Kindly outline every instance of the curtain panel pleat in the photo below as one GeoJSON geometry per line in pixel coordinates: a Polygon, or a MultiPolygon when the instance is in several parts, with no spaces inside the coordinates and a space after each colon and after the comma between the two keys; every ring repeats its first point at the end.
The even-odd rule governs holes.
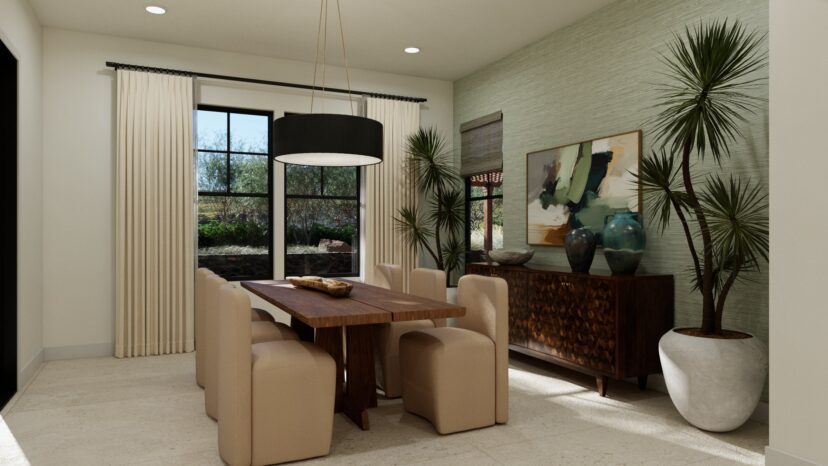
{"type": "Polygon", "coordinates": [[[116,270],[116,358],[187,352],[194,350],[193,323],[194,264],[193,125],[193,81],[190,77],[122,70],[117,70],[116,270]]]}
{"type": "Polygon", "coordinates": [[[409,248],[395,227],[394,217],[398,216],[400,207],[416,205],[417,197],[415,184],[406,167],[406,145],[408,136],[420,129],[420,104],[413,102],[408,102],[368,97],[366,101],[366,116],[383,123],[384,149],[383,163],[377,165],[366,167],[366,190],[365,201],[366,209],[365,230],[365,278],[368,283],[374,283],[375,265],[382,263],[398,264],[402,267],[404,288],[407,292],[409,273],[418,265],[417,254],[409,248]]]}

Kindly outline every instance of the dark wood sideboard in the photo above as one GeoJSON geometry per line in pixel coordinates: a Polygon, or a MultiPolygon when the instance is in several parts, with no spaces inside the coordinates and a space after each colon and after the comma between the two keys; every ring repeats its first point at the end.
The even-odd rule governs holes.
{"type": "Polygon", "coordinates": [[[674,326],[674,280],[672,275],[613,276],[608,274],[577,274],[565,269],[547,266],[504,266],[488,263],[471,263],[466,266],[466,273],[501,277],[507,281],[509,288],[509,301],[510,349],[528,355],[596,377],[597,389],[601,396],[606,396],[608,379],[638,378],[639,387],[645,390],[648,375],[661,372],[658,350],[658,342],[661,336],[674,326]]]}

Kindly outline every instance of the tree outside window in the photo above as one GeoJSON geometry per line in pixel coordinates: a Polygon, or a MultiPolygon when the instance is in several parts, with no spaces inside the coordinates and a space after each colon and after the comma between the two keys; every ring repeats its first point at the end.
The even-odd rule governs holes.
{"type": "Polygon", "coordinates": [[[228,280],[261,279],[272,278],[272,164],[269,154],[272,113],[204,106],[200,106],[196,116],[197,136],[198,230],[198,261],[200,267],[207,267],[228,280]]]}
{"type": "Polygon", "coordinates": [[[485,252],[503,247],[503,202],[502,171],[497,171],[466,177],[466,196],[467,204],[466,213],[467,217],[466,228],[467,261],[471,262],[480,260],[485,252]]]}
{"type": "Polygon", "coordinates": [[[359,169],[355,167],[319,167],[286,164],[285,169],[285,272],[286,276],[299,275],[334,276],[342,277],[359,276],[359,169]]]}

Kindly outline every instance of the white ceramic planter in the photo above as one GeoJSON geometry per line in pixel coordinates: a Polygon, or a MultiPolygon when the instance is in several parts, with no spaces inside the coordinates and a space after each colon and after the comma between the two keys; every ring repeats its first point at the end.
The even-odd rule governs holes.
{"type": "Polygon", "coordinates": [[[740,339],[722,339],[688,336],[671,330],[662,337],[659,343],[659,352],[664,376],[670,397],[680,413],[689,423],[703,430],[718,432],[730,431],[739,427],[751,416],[757,405],[764,387],[768,369],[767,346],[755,337],[740,339]]]}

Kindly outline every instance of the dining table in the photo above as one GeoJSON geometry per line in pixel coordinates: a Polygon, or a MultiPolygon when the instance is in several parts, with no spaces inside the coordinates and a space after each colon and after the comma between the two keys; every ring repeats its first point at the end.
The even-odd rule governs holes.
{"type": "Polygon", "coordinates": [[[242,287],[290,315],[290,324],[301,340],[315,343],[331,355],[336,364],[336,377],[335,410],[345,414],[364,431],[369,429],[368,409],[377,406],[377,397],[374,358],[374,326],[403,321],[460,317],[465,316],[465,307],[352,281],[346,281],[353,286],[348,297],[333,297],[323,292],[295,286],[285,280],[241,281],[242,287]]]}

